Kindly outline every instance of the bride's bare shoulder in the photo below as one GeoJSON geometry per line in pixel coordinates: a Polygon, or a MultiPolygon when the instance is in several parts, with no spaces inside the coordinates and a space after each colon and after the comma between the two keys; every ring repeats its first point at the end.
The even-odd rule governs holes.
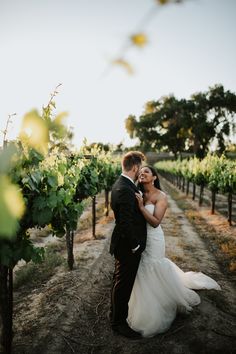
{"type": "Polygon", "coordinates": [[[166,202],[167,204],[167,194],[164,192],[160,190],[157,190],[155,198],[156,199],[156,203],[161,202],[166,202]]]}

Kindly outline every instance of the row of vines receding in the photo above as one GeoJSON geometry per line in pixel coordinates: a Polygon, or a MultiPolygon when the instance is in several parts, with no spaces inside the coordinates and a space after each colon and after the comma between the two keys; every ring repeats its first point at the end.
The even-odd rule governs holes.
{"type": "Polygon", "coordinates": [[[188,159],[172,161],[161,161],[156,164],[159,172],[167,179],[188,195],[190,191],[190,182],[192,185],[192,199],[194,200],[196,196],[196,186],[199,186],[200,191],[199,194],[199,205],[202,205],[204,192],[204,188],[208,188],[211,192],[211,211],[214,215],[215,209],[216,194],[219,193],[227,195],[228,203],[228,219],[229,225],[232,225],[232,207],[233,197],[236,193],[236,161],[227,159],[224,155],[220,156],[209,154],[205,158],[201,160],[195,157],[188,159]]]}

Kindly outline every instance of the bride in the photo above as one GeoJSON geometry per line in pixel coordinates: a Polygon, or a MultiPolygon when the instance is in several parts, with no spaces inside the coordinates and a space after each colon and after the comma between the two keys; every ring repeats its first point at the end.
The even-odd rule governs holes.
{"type": "Polygon", "coordinates": [[[138,201],[139,207],[147,222],[147,241],[146,248],[142,254],[141,259],[129,302],[129,311],[127,320],[131,328],[141,333],[143,337],[151,337],[158,333],[162,333],[168,330],[176,316],[177,312],[182,312],[186,313],[192,310],[192,306],[198,305],[200,301],[199,295],[191,289],[213,289],[220,290],[220,286],[211,278],[200,272],[188,272],[184,273],[181,269],[165,256],[165,244],[164,235],[160,224],[167,208],[167,195],[161,190],[157,173],[151,166],[146,166],[141,168],[139,176],[139,182],[143,191],[143,199],[141,194],[136,194],[138,201]]]}

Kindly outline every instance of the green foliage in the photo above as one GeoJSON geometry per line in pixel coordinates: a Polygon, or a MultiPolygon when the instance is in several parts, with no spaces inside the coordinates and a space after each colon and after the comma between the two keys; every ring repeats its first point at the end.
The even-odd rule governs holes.
{"type": "Polygon", "coordinates": [[[83,201],[89,197],[93,197],[104,189],[110,189],[120,171],[120,163],[108,152],[103,150],[101,146],[94,145],[89,147],[85,144],[79,152],[72,152],[63,144],[68,140],[70,133],[62,123],[65,113],[60,114],[54,117],[52,113],[55,106],[53,99],[57,93],[55,89],[47,106],[43,108],[41,115],[35,110],[26,114],[23,120],[21,133],[18,140],[2,150],[0,154],[0,247],[0,263],[13,268],[20,259],[37,262],[42,261],[44,256],[43,249],[35,247],[28,237],[28,228],[49,226],[52,233],[58,236],[63,236],[66,230],[76,230],[78,220],[84,209],[83,201]]]}
{"type": "Polygon", "coordinates": [[[0,264],[13,268],[18,262],[18,261],[22,259],[28,262],[31,260],[36,263],[38,263],[42,261],[44,257],[44,248],[38,248],[34,247],[31,241],[25,237],[20,238],[15,239],[17,240],[12,239],[7,241],[5,240],[0,240],[0,264]]]}
{"type": "Polygon", "coordinates": [[[1,165],[0,170],[0,238],[10,239],[17,231],[19,227],[19,221],[23,214],[25,209],[24,204],[23,196],[18,186],[14,181],[9,175],[9,173],[16,164],[17,158],[17,150],[15,144],[11,144],[7,147],[5,146],[0,153],[0,161],[1,165]]]}
{"type": "MultiPolygon", "coordinates": [[[[114,159],[110,153],[106,153],[99,148],[95,147],[90,151],[90,155],[86,154],[86,147],[78,153],[69,154],[63,152],[58,148],[53,148],[47,156],[44,156],[32,147],[24,145],[20,142],[17,146],[18,151],[17,162],[9,172],[9,180],[1,187],[6,190],[9,184],[13,189],[12,180],[23,198],[25,206],[24,214],[18,217],[17,227],[14,228],[10,216],[6,213],[6,209],[3,203],[1,204],[0,215],[2,219],[1,232],[12,237],[9,243],[5,238],[1,239],[1,244],[0,263],[9,266],[14,266],[21,258],[28,262],[32,260],[36,262],[43,259],[43,250],[34,247],[30,240],[26,237],[28,228],[50,225],[51,231],[57,236],[63,236],[66,229],[72,230],[76,229],[78,220],[84,209],[83,199],[96,195],[104,189],[110,189],[120,171],[120,163],[114,159]],[[9,231],[5,228],[9,226],[9,231]]],[[[16,200],[16,206],[20,203],[16,200]]]]}
{"type": "Polygon", "coordinates": [[[40,281],[45,281],[50,278],[51,275],[54,274],[55,268],[65,263],[65,260],[60,253],[62,249],[57,245],[53,245],[45,248],[45,255],[43,260],[40,265],[36,264],[37,263],[30,262],[23,266],[15,272],[14,288],[17,289],[21,286],[27,284],[31,286],[40,281]]]}
{"type": "MultiPolygon", "coordinates": [[[[78,220],[83,211],[84,204],[83,200],[94,196],[105,188],[109,188],[118,169],[109,167],[112,162],[101,149],[95,147],[91,150],[89,156],[82,151],[78,153],[71,153],[68,143],[72,135],[61,123],[65,113],[52,118],[52,110],[55,106],[53,99],[55,91],[47,106],[43,108],[42,116],[35,110],[28,113],[24,116],[21,133],[18,140],[7,148],[6,143],[0,155],[0,265],[11,270],[3,273],[3,285],[0,290],[0,296],[2,300],[1,307],[8,307],[2,321],[11,328],[12,306],[11,302],[12,296],[12,285],[9,275],[20,260],[24,260],[28,263],[31,261],[35,263],[42,262],[44,258],[44,248],[36,248],[29,238],[29,228],[48,226],[54,235],[61,236],[76,229],[78,220]]],[[[27,278],[31,277],[31,285],[39,275],[45,278],[50,275],[50,271],[59,258],[54,255],[47,258],[53,262],[52,266],[37,268],[31,264],[18,282],[20,284],[27,278]],[[39,272],[34,271],[40,268],[39,272]]],[[[68,264],[72,269],[73,242],[69,247],[67,242],[68,252],[68,264]]],[[[3,326],[3,333],[9,333],[3,326]]]]}
{"type": "Polygon", "coordinates": [[[220,156],[208,154],[205,158],[201,160],[194,157],[189,160],[165,161],[158,162],[155,166],[159,171],[168,172],[172,174],[182,176],[188,180],[193,182],[199,185],[207,185],[211,190],[216,192],[220,191],[223,193],[236,193],[236,162],[232,160],[227,159],[224,155],[220,156]]]}
{"type": "Polygon", "coordinates": [[[200,158],[206,156],[211,142],[216,141],[218,153],[223,153],[227,145],[227,140],[235,131],[236,95],[229,91],[224,90],[223,85],[215,85],[206,92],[200,92],[195,94],[189,99],[177,99],[172,95],[160,98],[159,100],[147,103],[145,112],[137,119],[133,116],[129,116],[125,122],[127,131],[132,139],[134,137],[139,138],[140,144],[140,148],[147,151],[154,150],[169,151],[173,153],[176,157],[183,152],[190,152],[200,158]]]}

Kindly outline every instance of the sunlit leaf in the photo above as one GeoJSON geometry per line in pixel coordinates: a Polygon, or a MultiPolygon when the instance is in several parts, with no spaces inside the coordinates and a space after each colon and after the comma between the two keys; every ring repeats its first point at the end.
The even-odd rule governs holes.
{"type": "Polygon", "coordinates": [[[132,73],[133,75],[134,71],[131,65],[132,64],[130,64],[125,60],[121,58],[119,59],[113,60],[112,63],[113,65],[117,65],[120,66],[127,71],[127,73],[131,75],[132,73]]]}
{"type": "Polygon", "coordinates": [[[136,34],[135,34],[131,36],[131,40],[134,45],[138,47],[143,47],[147,44],[148,40],[146,35],[143,33],[138,33],[136,34]]]}
{"type": "Polygon", "coordinates": [[[155,109],[156,109],[155,104],[156,103],[152,101],[148,101],[145,105],[145,112],[146,114],[153,113],[154,113],[155,109]]]}
{"type": "Polygon", "coordinates": [[[58,114],[53,121],[54,123],[59,125],[63,124],[63,120],[68,116],[68,113],[67,112],[63,112],[59,114],[58,114]]]}
{"type": "Polygon", "coordinates": [[[64,176],[62,174],[58,173],[58,186],[62,186],[64,183],[64,176]]]}
{"type": "Polygon", "coordinates": [[[0,176],[0,237],[13,237],[15,234],[18,225],[18,221],[23,214],[25,208],[23,198],[18,186],[12,184],[9,179],[5,176],[0,176]]]}
{"type": "Polygon", "coordinates": [[[46,123],[40,116],[36,110],[33,110],[25,115],[23,119],[21,130],[20,137],[21,140],[26,143],[30,146],[34,148],[38,151],[42,153],[46,153],[47,152],[49,137],[48,128],[46,123]]]}
{"type": "Polygon", "coordinates": [[[19,218],[23,215],[24,209],[24,204],[23,199],[18,186],[8,183],[6,186],[5,190],[3,192],[3,199],[8,209],[13,216],[14,217],[19,218]]]}
{"type": "MultiPolygon", "coordinates": [[[[55,102],[51,100],[50,103],[53,108],[56,108],[56,106],[55,102]]],[[[56,95],[58,92],[55,92],[56,95]]]]}

